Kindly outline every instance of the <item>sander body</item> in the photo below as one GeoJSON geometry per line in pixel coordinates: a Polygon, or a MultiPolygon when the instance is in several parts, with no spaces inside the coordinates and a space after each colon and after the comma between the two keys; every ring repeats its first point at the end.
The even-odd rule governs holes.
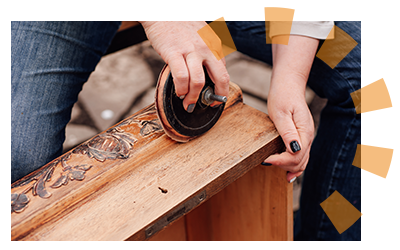
{"type": "Polygon", "coordinates": [[[179,142],[186,142],[203,134],[213,127],[220,117],[224,109],[227,97],[214,94],[215,85],[210,78],[205,68],[204,67],[205,79],[205,84],[199,96],[198,100],[192,113],[188,113],[184,108],[183,104],[183,100],[176,96],[173,78],[168,65],[165,65],[159,76],[156,89],[155,98],[155,104],[158,117],[166,134],[172,139],[179,142]],[[219,106],[215,107],[210,106],[214,101],[218,101],[222,103],[219,106]]]}

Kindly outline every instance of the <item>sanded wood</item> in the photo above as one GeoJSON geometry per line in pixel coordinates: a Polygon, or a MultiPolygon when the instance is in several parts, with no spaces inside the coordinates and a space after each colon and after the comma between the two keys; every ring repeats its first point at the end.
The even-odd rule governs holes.
{"type": "Polygon", "coordinates": [[[185,241],[187,240],[186,229],[186,217],[184,216],[179,219],[173,222],[164,229],[157,234],[150,238],[151,241],[185,241]]]}
{"type": "Polygon", "coordinates": [[[286,182],[286,171],[274,166],[267,167],[259,165],[225,188],[195,209],[153,237],[151,240],[180,240],[204,241],[217,240],[229,241],[234,240],[248,241],[252,240],[259,241],[282,241],[293,240],[293,233],[292,192],[293,185],[286,182]]]}
{"type": "Polygon", "coordinates": [[[200,137],[186,143],[178,143],[166,136],[155,113],[154,104],[146,108],[60,157],[19,181],[12,184],[11,240],[126,240],[144,240],[157,235],[157,231],[150,233],[149,229],[155,229],[157,225],[165,226],[187,213],[186,208],[193,208],[201,204],[249,171],[269,155],[283,150],[283,143],[267,115],[242,103],[241,92],[237,85],[231,83],[229,98],[221,118],[212,129],[200,137]]]}
{"type": "Polygon", "coordinates": [[[269,240],[293,240],[293,214],[290,208],[292,207],[292,185],[286,181],[286,171],[274,166],[267,167],[259,165],[221,191],[192,212],[186,216],[187,224],[187,240],[240,240],[245,241],[254,240],[258,241],[269,240]]]}

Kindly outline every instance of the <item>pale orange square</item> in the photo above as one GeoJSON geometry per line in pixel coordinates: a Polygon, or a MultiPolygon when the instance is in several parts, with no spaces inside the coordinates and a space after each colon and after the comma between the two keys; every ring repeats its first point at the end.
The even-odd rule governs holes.
{"type": "Polygon", "coordinates": [[[387,108],[392,107],[391,99],[386,85],[383,79],[379,80],[366,86],[361,89],[361,112],[363,113],[375,110],[387,108]]]}
{"type": "Polygon", "coordinates": [[[354,224],[362,215],[360,211],[358,210],[349,202],[337,191],[334,191],[327,199],[320,204],[320,205],[331,221],[339,233],[341,234],[354,224]]]}
{"type": "Polygon", "coordinates": [[[200,29],[198,33],[203,40],[217,59],[219,60],[233,52],[236,51],[236,47],[234,43],[228,28],[225,21],[223,16],[200,29]]]}
{"type": "Polygon", "coordinates": [[[281,8],[273,7],[265,7],[265,18],[266,40],[266,44],[279,44],[288,45],[292,24],[294,13],[294,9],[281,8]]]}
{"type": "Polygon", "coordinates": [[[328,34],[328,38],[334,35],[334,39],[329,40],[325,40],[318,52],[316,56],[319,58],[332,68],[335,68],[338,63],[358,44],[353,38],[344,31],[338,27],[334,26],[329,35],[328,34]]]}

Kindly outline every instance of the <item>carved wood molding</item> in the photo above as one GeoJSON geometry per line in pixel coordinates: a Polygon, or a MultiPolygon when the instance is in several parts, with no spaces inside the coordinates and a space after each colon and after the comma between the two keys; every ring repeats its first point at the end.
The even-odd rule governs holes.
{"type": "Polygon", "coordinates": [[[11,192],[11,213],[21,213],[27,208],[31,200],[26,194],[32,190],[32,195],[36,198],[48,199],[53,195],[49,189],[56,189],[66,185],[71,181],[81,181],[85,179],[86,172],[93,168],[100,167],[103,162],[107,160],[123,160],[129,157],[136,143],[146,137],[152,135],[153,137],[163,133],[160,122],[157,117],[154,105],[151,105],[142,112],[123,121],[117,125],[98,135],[58,158],[31,174],[15,182],[11,186],[12,190],[22,190],[15,193],[11,192]],[[99,163],[89,164],[82,164],[82,161],[77,164],[71,164],[70,161],[76,155],[84,155],[90,159],[94,159],[99,163]],[[139,133],[134,134],[126,131],[127,126],[131,132],[139,129],[139,133]],[[52,180],[55,171],[61,174],[52,180]],[[140,138],[136,138],[139,134],[140,138]]]}
{"type": "MultiPolygon", "coordinates": [[[[172,212],[166,219],[182,215],[180,206],[203,191],[207,194],[206,199],[211,197],[254,167],[260,164],[264,158],[283,149],[283,144],[275,128],[267,115],[242,103],[242,95],[239,87],[231,83],[229,96],[224,112],[214,128],[203,135],[187,143],[179,143],[172,140],[165,134],[157,117],[154,105],[149,106],[63,155],[22,179],[12,184],[11,193],[12,208],[11,219],[11,240],[123,240],[132,236],[132,239],[145,239],[147,228],[172,212]]],[[[184,205],[186,211],[189,207],[184,205]]]]}

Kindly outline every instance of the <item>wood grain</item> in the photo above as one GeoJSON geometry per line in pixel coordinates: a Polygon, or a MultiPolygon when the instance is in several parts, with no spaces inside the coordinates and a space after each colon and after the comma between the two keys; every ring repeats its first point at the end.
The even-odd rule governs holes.
{"type": "MultiPolygon", "coordinates": [[[[229,98],[225,110],[217,124],[209,131],[200,137],[186,143],[178,143],[166,136],[162,130],[157,129],[159,122],[155,116],[154,105],[140,111],[131,117],[102,133],[113,138],[99,141],[103,143],[96,146],[104,150],[107,145],[113,146],[109,157],[100,162],[102,155],[93,150],[91,159],[87,150],[69,151],[64,158],[68,167],[61,167],[63,156],[50,163],[24,179],[12,184],[12,193],[27,195],[29,202],[22,212],[11,213],[11,240],[145,240],[147,228],[175,209],[186,204],[192,198],[202,192],[207,193],[203,203],[256,166],[269,155],[283,150],[283,143],[268,116],[242,103],[241,90],[231,82],[229,98]],[[134,137],[135,141],[128,154],[124,150],[130,145],[122,143],[118,146],[109,141],[118,138],[123,142],[129,141],[126,132],[134,137]],[[66,173],[75,178],[57,188],[49,188],[66,173]],[[84,165],[92,167],[84,171],[78,167],[84,165]],[[37,194],[52,194],[46,198],[40,198],[37,194]],[[49,176],[48,171],[53,165],[53,170],[49,176]],[[84,179],[79,179],[83,171],[84,179]]],[[[265,178],[276,178],[271,175],[264,173],[265,178]]],[[[178,218],[172,225],[182,223],[178,218]]],[[[83,146],[91,144],[89,139],[83,146]]]]}
{"type": "Polygon", "coordinates": [[[187,224],[187,236],[188,240],[237,240],[246,241],[255,240],[259,241],[268,240],[293,240],[292,230],[293,212],[285,212],[292,207],[292,185],[286,181],[286,171],[274,166],[266,167],[259,165],[221,191],[201,206],[186,216],[187,224]]]}

